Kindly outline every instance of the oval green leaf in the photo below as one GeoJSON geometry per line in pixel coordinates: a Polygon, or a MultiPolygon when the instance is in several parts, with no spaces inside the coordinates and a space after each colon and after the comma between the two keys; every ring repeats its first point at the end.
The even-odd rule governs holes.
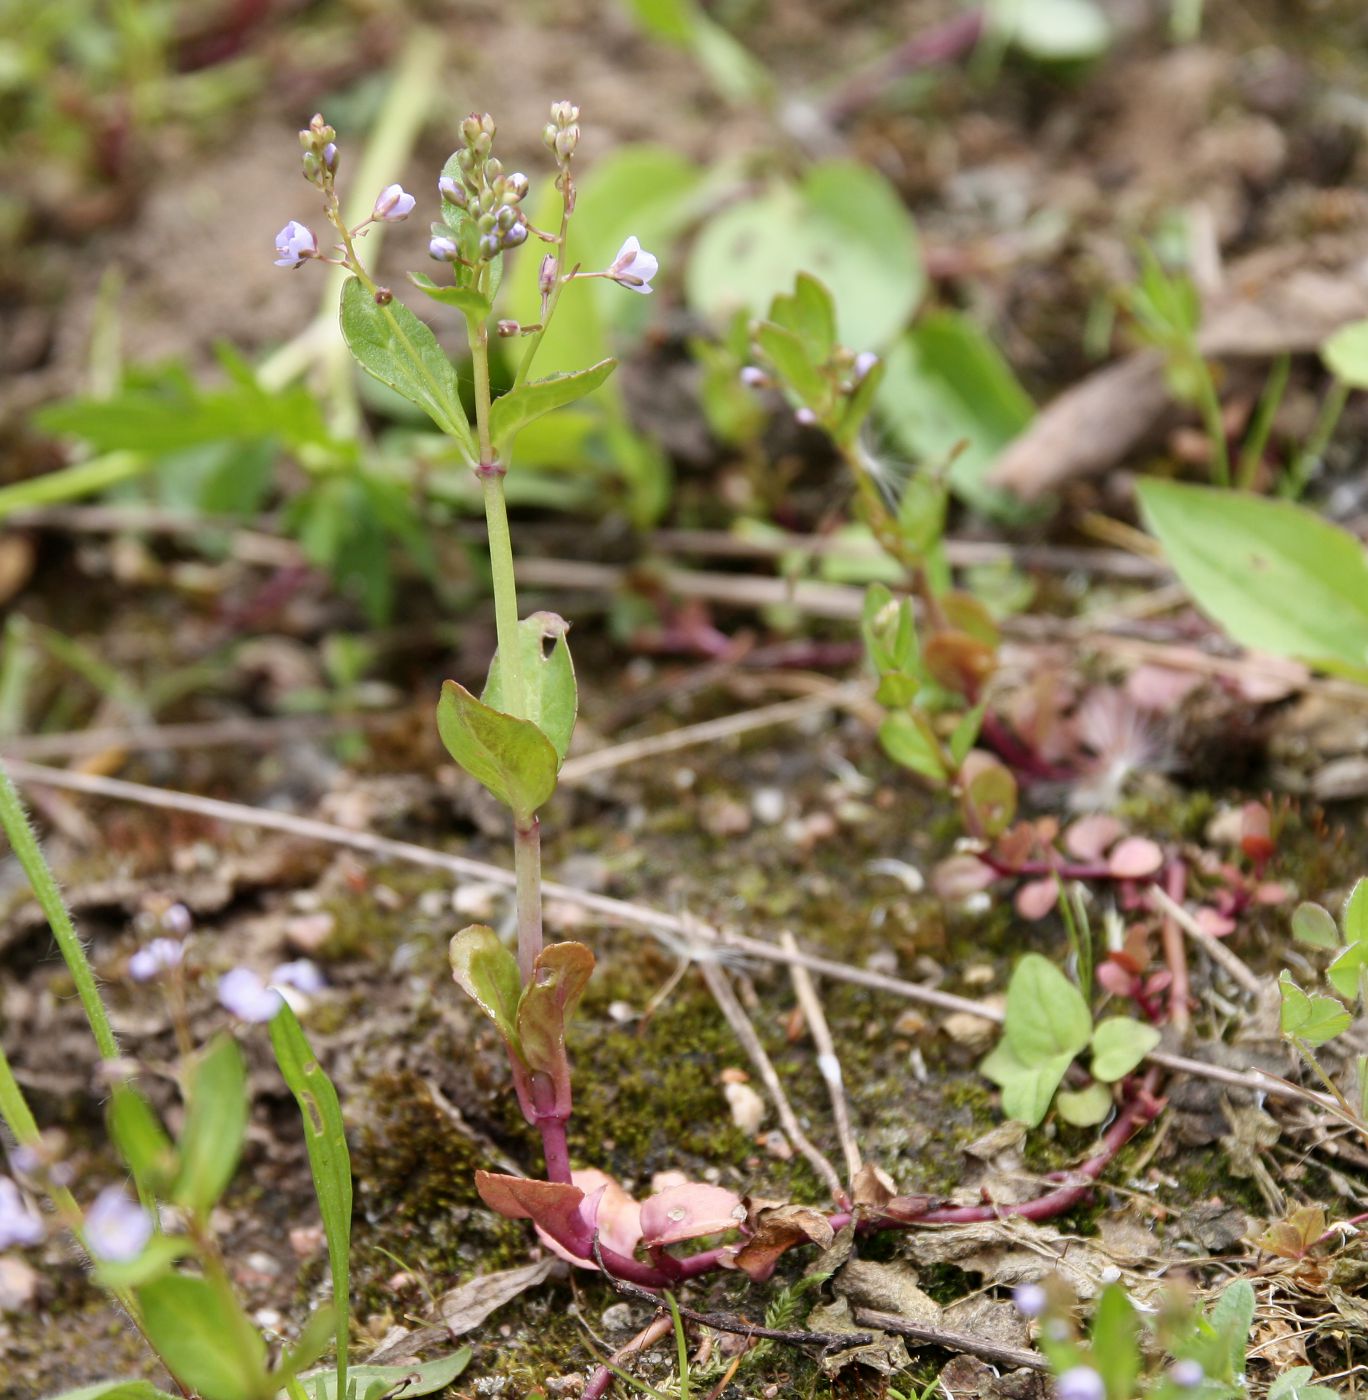
{"type": "Polygon", "coordinates": [[[446,748],[459,765],[513,812],[519,825],[526,825],[555,790],[559,765],[555,746],[535,724],[494,709],[478,700],[453,680],[443,684],[437,715],[439,732],[446,748]]]}

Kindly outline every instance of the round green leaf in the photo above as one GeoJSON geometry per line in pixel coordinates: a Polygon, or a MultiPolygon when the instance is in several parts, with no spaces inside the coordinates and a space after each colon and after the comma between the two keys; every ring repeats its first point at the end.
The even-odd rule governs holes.
{"type": "Polygon", "coordinates": [[[1333,917],[1326,909],[1310,901],[1299,904],[1293,914],[1291,922],[1292,931],[1296,940],[1309,945],[1326,949],[1337,949],[1340,945],[1339,933],[1333,917]]]}
{"type": "Polygon", "coordinates": [[[1058,1094],[1056,1104],[1059,1115],[1073,1126],[1090,1127],[1101,1123],[1111,1110],[1113,1101],[1111,1093],[1105,1084],[1095,1082],[1084,1089],[1076,1091],[1066,1090],[1058,1094]]]}
{"type": "Polygon", "coordinates": [[[1086,1002],[1081,992],[1054,964],[1039,954],[1029,953],[1023,957],[1014,972],[1009,986],[1005,1016],[1005,1038],[1019,1060],[1027,1066],[1041,1065],[1065,1055],[1070,1061],[1087,1046],[1092,1034],[1092,1019],[1086,1002]]]}
{"type": "Polygon", "coordinates": [[[1116,1016],[1100,1022],[1092,1036],[1092,1073],[1096,1079],[1110,1083],[1118,1081],[1138,1066],[1147,1054],[1158,1045],[1162,1035],[1156,1027],[1144,1024],[1130,1017],[1116,1016]]]}
{"type": "Polygon", "coordinates": [[[1363,390],[1368,389],[1368,318],[1344,327],[1329,338],[1321,347],[1321,356],[1328,369],[1345,384],[1353,388],[1363,390]]]}

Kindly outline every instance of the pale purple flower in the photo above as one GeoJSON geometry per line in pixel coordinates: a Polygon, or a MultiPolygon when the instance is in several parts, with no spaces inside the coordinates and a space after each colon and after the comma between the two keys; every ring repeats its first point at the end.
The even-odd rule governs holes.
{"type": "Polygon", "coordinates": [[[32,1246],[42,1241],[45,1232],[42,1218],[28,1202],[14,1181],[7,1177],[0,1177],[0,1251],[16,1246],[32,1246]]]}
{"type": "Polygon", "coordinates": [[[130,958],[128,966],[129,974],[135,982],[144,983],[155,979],[163,973],[181,965],[184,953],[184,945],[175,939],[159,937],[153,940],[130,958]]]}
{"type": "Polygon", "coordinates": [[[857,383],[862,380],[879,363],[879,357],[873,351],[864,351],[857,355],[854,362],[854,378],[857,383]]]}
{"type": "Polygon", "coordinates": [[[330,173],[335,173],[338,162],[338,149],[335,143],[329,142],[324,147],[322,153],[323,164],[330,173]]]}
{"type": "Polygon", "coordinates": [[[1170,1377],[1174,1384],[1183,1389],[1196,1389],[1205,1379],[1205,1372],[1200,1362],[1190,1358],[1176,1361],[1170,1369],[1170,1377]]]}
{"type": "Polygon", "coordinates": [[[306,994],[315,994],[324,990],[326,983],[321,972],[315,964],[307,959],[297,959],[277,966],[269,979],[272,986],[290,987],[306,994]]]}
{"type": "Polygon", "coordinates": [[[658,259],[652,254],[642,249],[636,236],[629,236],[622,245],[607,272],[608,277],[629,290],[648,295],[652,290],[650,283],[659,270],[658,259]]]}
{"type": "Polygon", "coordinates": [[[763,387],[769,383],[768,377],[763,370],[756,366],[747,366],[742,368],[739,376],[741,383],[747,387],[754,388],[763,387]]]}
{"type": "Polygon", "coordinates": [[[110,1262],[124,1262],[137,1258],[153,1234],[153,1223],[146,1211],[129,1197],[121,1186],[110,1186],[100,1192],[86,1214],[84,1224],[86,1240],[93,1255],[110,1262]]]}
{"type": "Polygon", "coordinates": [[[1105,1400],[1106,1388],[1101,1376],[1096,1370],[1088,1366],[1076,1366],[1066,1371],[1058,1377],[1055,1383],[1055,1400],[1105,1400]]]}
{"type": "Polygon", "coordinates": [[[447,237],[438,235],[432,237],[429,243],[429,256],[438,261],[453,261],[459,256],[459,250],[455,241],[447,237]]]}
{"type": "Polygon", "coordinates": [[[193,919],[190,912],[184,904],[177,902],[167,908],[161,917],[162,926],[169,932],[183,938],[190,932],[193,925],[193,919]]]}
{"type": "Polygon", "coordinates": [[[318,246],[316,238],[312,231],[297,221],[291,220],[276,236],[276,266],[298,268],[308,259],[318,255],[318,246]]]}
{"type": "Polygon", "coordinates": [[[1028,1319],[1038,1318],[1045,1311],[1048,1300],[1044,1288],[1037,1283],[1028,1282],[1018,1285],[1013,1294],[1013,1302],[1019,1314],[1028,1319]]]}
{"type": "Polygon", "coordinates": [[[797,423],[804,427],[811,427],[816,425],[818,421],[817,416],[814,411],[806,406],[802,406],[795,411],[794,416],[797,423]]]}
{"type": "Polygon", "coordinates": [[[415,209],[416,201],[414,196],[404,191],[400,184],[392,184],[384,188],[375,202],[371,217],[376,221],[396,222],[405,218],[415,209]]]}
{"type": "Polygon", "coordinates": [[[268,988],[256,973],[247,968],[242,967],[233,969],[219,977],[217,992],[219,1003],[233,1015],[242,1020],[259,1023],[269,1021],[281,1007],[282,999],[280,993],[268,988]]]}

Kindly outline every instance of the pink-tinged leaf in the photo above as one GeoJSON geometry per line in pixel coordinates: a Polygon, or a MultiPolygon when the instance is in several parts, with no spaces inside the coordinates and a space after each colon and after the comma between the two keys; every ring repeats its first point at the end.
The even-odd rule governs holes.
{"type": "Polygon", "coordinates": [[[961,900],[989,887],[998,876],[982,859],[970,854],[959,854],[947,858],[938,863],[932,873],[931,886],[936,895],[945,900],[961,900]]]}
{"type": "Polygon", "coordinates": [[[1117,879],[1144,879],[1153,875],[1162,867],[1164,860],[1162,849],[1151,839],[1140,837],[1129,837],[1119,843],[1112,851],[1108,861],[1109,872],[1117,879]]]}
{"type": "Polygon", "coordinates": [[[661,1247],[738,1228],[746,1220],[746,1209],[736,1194],[723,1188],[702,1183],[689,1183],[669,1188],[649,1198],[641,1206],[641,1226],[643,1241],[648,1247],[661,1247]]]}
{"type": "Polygon", "coordinates": [[[1066,851],[1076,859],[1082,861],[1096,861],[1125,835],[1125,828],[1119,820],[1109,814],[1095,813],[1081,818],[1070,825],[1064,833],[1063,842],[1066,851]]]}
{"type": "Polygon", "coordinates": [[[1018,889],[1014,902],[1017,913],[1024,919],[1034,921],[1045,917],[1056,905],[1058,894],[1058,883],[1054,877],[1046,877],[1027,882],[1018,889]]]}
{"type": "Polygon", "coordinates": [[[1241,829],[1240,846],[1243,854],[1257,865],[1262,865],[1276,853],[1276,844],[1271,833],[1271,815],[1267,807],[1255,800],[1244,804],[1241,810],[1241,829]]]}
{"type": "Polygon", "coordinates": [[[1194,919],[1205,934],[1215,938],[1226,937],[1235,930],[1236,924],[1234,919],[1208,906],[1201,906],[1194,912],[1194,919]]]}
{"type": "Polygon", "coordinates": [[[1138,707],[1161,714],[1171,714],[1192,691],[1202,683],[1202,677],[1198,672],[1148,664],[1139,667],[1126,679],[1125,688],[1128,698],[1138,707]]]}
{"type": "Polygon", "coordinates": [[[477,1170],[475,1179],[478,1193],[489,1208],[510,1219],[531,1219],[559,1240],[576,1239],[583,1235],[583,1223],[577,1214],[585,1194],[579,1186],[523,1178],[477,1170]]]}
{"type": "MultiPolygon", "coordinates": [[[[586,1239],[591,1239],[596,1228],[602,1249],[631,1259],[641,1238],[641,1206],[613,1178],[595,1168],[571,1172],[574,1186],[582,1191],[584,1196],[576,1211],[586,1239]]],[[[596,1269],[592,1257],[583,1257],[571,1252],[538,1225],[537,1232],[542,1241],[554,1254],[579,1267],[596,1269]]]]}
{"type": "Polygon", "coordinates": [[[1147,998],[1153,998],[1168,990],[1172,983],[1172,972],[1168,969],[1163,969],[1151,975],[1147,980],[1144,987],[1144,991],[1147,998]]]}
{"type": "Polygon", "coordinates": [[[1105,961],[1096,969],[1096,979],[1105,990],[1118,997],[1126,998],[1130,996],[1135,982],[1135,974],[1115,962],[1105,961]]]}
{"type": "Polygon", "coordinates": [[[546,1073],[554,1083],[557,1110],[568,1113],[571,1099],[569,1069],[565,1051],[565,1030],[592,972],[595,960],[591,951],[577,941],[546,945],[537,957],[531,982],[523,991],[516,1013],[516,1026],[523,1059],[530,1071],[546,1073]]]}
{"type": "Polygon", "coordinates": [[[1234,677],[1233,686],[1243,698],[1257,704],[1271,704],[1307,687],[1310,677],[1310,669],[1299,662],[1251,650],[1246,659],[1249,664],[1234,677]]]}
{"type": "Polygon", "coordinates": [[[1280,905],[1288,901],[1290,894],[1286,886],[1279,882],[1270,881],[1262,883],[1255,888],[1254,895],[1255,899],[1259,904],[1273,906],[1280,905]]]}

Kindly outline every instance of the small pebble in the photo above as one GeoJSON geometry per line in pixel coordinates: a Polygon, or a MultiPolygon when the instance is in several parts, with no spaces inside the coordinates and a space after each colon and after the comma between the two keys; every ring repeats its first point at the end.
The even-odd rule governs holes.
{"type": "Polygon", "coordinates": [[[299,953],[312,954],[319,952],[333,934],[336,922],[333,915],[325,911],[292,916],[285,924],[285,938],[290,947],[299,953]]]}
{"type": "Polygon", "coordinates": [[[775,825],[783,819],[787,808],[786,796],[781,789],[770,787],[763,787],[755,790],[751,796],[751,808],[756,820],[765,825],[775,825]]]}
{"type": "Polygon", "coordinates": [[[759,1130],[766,1116],[766,1105],[760,1095],[746,1083],[729,1083],[724,1086],[724,1091],[735,1125],[749,1136],[754,1136],[759,1130]]]}
{"type": "Polygon", "coordinates": [[[625,1301],[620,1301],[605,1308],[601,1315],[601,1324],[606,1331],[625,1331],[633,1326],[633,1315],[631,1305],[625,1301]]]}

